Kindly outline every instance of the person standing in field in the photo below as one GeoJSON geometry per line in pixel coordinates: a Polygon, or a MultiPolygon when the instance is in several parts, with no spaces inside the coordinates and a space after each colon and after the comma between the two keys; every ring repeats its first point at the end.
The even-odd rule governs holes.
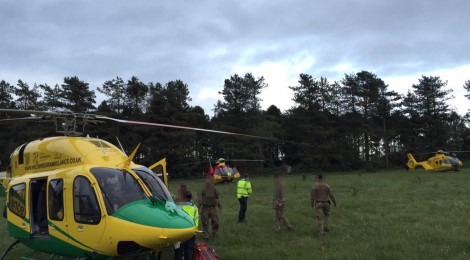
{"type": "Polygon", "coordinates": [[[250,195],[252,192],[252,188],[251,183],[247,174],[245,174],[243,178],[244,179],[239,180],[237,184],[237,199],[239,200],[240,206],[239,212],[238,223],[242,223],[245,222],[245,216],[247,209],[247,205],[248,199],[250,195]]]}
{"type": "Polygon", "coordinates": [[[209,239],[209,231],[208,226],[210,221],[212,232],[212,236],[216,238],[219,228],[219,213],[222,214],[222,208],[219,197],[219,193],[214,184],[214,180],[212,176],[208,175],[205,179],[205,187],[200,195],[199,202],[200,207],[199,208],[201,219],[203,231],[203,236],[205,240],[209,239]]]}
{"type": "Polygon", "coordinates": [[[280,232],[281,227],[281,223],[286,226],[288,231],[292,231],[293,229],[288,220],[284,215],[285,205],[286,204],[285,199],[285,188],[284,184],[280,181],[280,176],[275,176],[274,181],[274,189],[273,204],[272,206],[275,211],[275,224],[274,231],[276,232],[280,232]]]}
{"type": "MultiPolygon", "coordinates": [[[[181,185],[180,192],[180,198],[178,201],[178,206],[182,208],[191,218],[194,222],[197,228],[199,224],[199,215],[197,206],[193,203],[192,198],[192,194],[188,189],[187,191],[186,185],[181,185]]],[[[175,260],[192,259],[193,252],[195,247],[196,240],[196,236],[194,235],[189,239],[182,242],[178,248],[175,248],[174,254],[175,256],[175,260]]]]}
{"type": "Polygon", "coordinates": [[[324,178],[322,174],[317,176],[316,181],[313,186],[310,195],[311,201],[311,205],[315,210],[317,218],[317,223],[319,234],[323,234],[326,232],[330,231],[328,224],[328,221],[330,213],[330,209],[331,201],[336,208],[337,202],[332,190],[328,184],[324,182],[324,178]]]}

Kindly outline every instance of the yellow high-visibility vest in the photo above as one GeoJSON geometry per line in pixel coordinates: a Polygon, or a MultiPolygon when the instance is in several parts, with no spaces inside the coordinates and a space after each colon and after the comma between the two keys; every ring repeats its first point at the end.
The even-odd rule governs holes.
{"type": "Polygon", "coordinates": [[[199,224],[199,217],[198,208],[194,205],[195,204],[191,202],[186,205],[183,205],[182,208],[193,220],[196,226],[197,228],[199,224]]]}
{"type": "Polygon", "coordinates": [[[241,179],[237,184],[237,198],[246,197],[250,197],[248,196],[252,193],[252,189],[250,181],[245,179],[241,179]]]}

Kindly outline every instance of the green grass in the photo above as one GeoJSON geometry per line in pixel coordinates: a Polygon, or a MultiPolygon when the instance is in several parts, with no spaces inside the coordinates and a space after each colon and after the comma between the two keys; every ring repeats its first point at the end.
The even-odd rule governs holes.
{"type": "MultiPolygon", "coordinates": [[[[294,232],[288,232],[284,229],[279,233],[274,233],[274,212],[271,207],[273,179],[271,175],[251,177],[253,193],[248,203],[247,224],[237,224],[237,218],[239,205],[235,195],[236,183],[218,185],[224,210],[221,219],[219,237],[209,240],[209,245],[215,248],[221,259],[406,259],[468,259],[470,255],[470,194],[469,190],[470,172],[465,169],[457,173],[429,173],[421,170],[411,173],[400,170],[372,173],[361,173],[327,174],[326,182],[332,187],[339,202],[339,208],[333,207],[330,224],[332,231],[324,236],[317,235],[315,214],[309,203],[309,193],[315,177],[311,174],[290,175],[282,177],[287,185],[287,206],[285,214],[294,228],[294,232]],[[303,180],[304,175],[308,176],[303,180]]],[[[203,187],[203,180],[175,180],[170,185],[170,189],[175,195],[179,183],[185,183],[195,196],[203,187]]],[[[1,248],[5,248],[13,239],[2,239],[7,236],[5,219],[1,218],[0,224],[1,248]]],[[[14,260],[30,251],[23,246],[18,246],[14,250],[15,255],[14,260]]],[[[163,259],[171,259],[172,254],[171,250],[164,250],[163,259]]]]}

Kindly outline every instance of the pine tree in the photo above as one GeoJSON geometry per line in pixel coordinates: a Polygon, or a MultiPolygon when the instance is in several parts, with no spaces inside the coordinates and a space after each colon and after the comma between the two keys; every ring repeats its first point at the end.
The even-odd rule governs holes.
{"type": "Polygon", "coordinates": [[[410,149],[421,149],[426,150],[438,148],[446,145],[449,128],[448,127],[447,121],[451,112],[447,103],[449,99],[453,98],[451,95],[452,89],[444,89],[448,81],[442,81],[440,77],[424,76],[419,80],[419,84],[412,85],[413,92],[409,91],[403,102],[404,111],[410,121],[408,133],[415,135],[413,143],[407,143],[410,149]]]}
{"type": "Polygon", "coordinates": [[[13,108],[15,107],[15,103],[13,99],[12,93],[14,92],[14,87],[7,82],[3,80],[1,81],[0,82],[0,108],[8,109],[9,108],[13,108]]]}
{"type": "Polygon", "coordinates": [[[149,89],[147,85],[139,80],[137,77],[134,76],[127,82],[125,91],[126,93],[126,107],[123,113],[130,118],[137,118],[141,116],[145,112],[146,104],[146,97],[148,93],[149,89]]]}
{"type": "Polygon", "coordinates": [[[95,109],[94,105],[96,96],[93,90],[89,90],[89,84],[81,80],[76,76],[72,77],[64,77],[64,84],[62,84],[61,100],[63,103],[65,108],[77,113],[80,112],[82,113],[91,111],[95,109]]]}
{"type": "MultiPolygon", "coordinates": [[[[213,128],[226,131],[247,134],[266,136],[272,135],[267,133],[262,124],[262,115],[260,102],[261,100],[258,96],[263,88],[267,87],[263,77],[256,78],[250,73],[246,73],[243,78],[236,74],[225,80],[223,89],[220,93],[223,97],[223,101],[219,100],[214,110],[215,114],[212,123],[213,128]]],[[[214,136],[213,149],[214,157],[240,158],[263,159],[262,148],[261,141],[257,141],[237,138],[229,136],[214,136]]]]}
{"type": "Polygon", "coordinates": [[[98,87],[97,90],[101,93],[107,96],[108,98],[106,103],[109,108],[117,114],[121,114],[125,106],[126,92],[126,86],[122,78],[118,77],[114,79],[103,82],[102,88],[98,87]]]}
{"type": "Polygon", "coordinates": [[[39,99],[41,96],[38,90],[38,86],[35,84],[33,88],[30,88],[29,85],[21,80],[18,80],[17,86],[16,86],[14,90],[14,94],[17,96],[16,103],[18,108],[24,110],[40,110],[41,108],[39,103],[39,99]]]}
{"type": "Polygon", "coordinates": [[[40,84],[39,87],[42,91],[43,92],[42,99],[42,103],[45,107],[45,108],[49,110],[54,111],[58,110],[60,108],[65,108],[65,105],[62,100],[62,90],[61,88],[57,83],[53,88],[46,84],[40,84]]]}

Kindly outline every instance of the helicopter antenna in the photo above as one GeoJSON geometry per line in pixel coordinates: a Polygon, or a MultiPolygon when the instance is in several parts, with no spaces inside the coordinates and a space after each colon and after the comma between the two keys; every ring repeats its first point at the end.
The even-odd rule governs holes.
{"type": "Polygon", "coordinates": [[[137,146],[128,158],[126,162],[125,161],[125,166],[128,167],[133,160],[133,159],[135,156],[141,144],[139,143],[137,146]]]}
{"type": "Polygon", "coordinates": [[[96,137],[98,141],[100,144],[101,149],[105,157],[108,157],[108,155],[104,147],[103,146],[102,142],[101,141],[98,137],[99,136],[96,137]]]}
{"type": "Polygon", "coordinates": [[[121,143],[118,137],[116,136],[117,141],[123,153],[127,156],[126,152],[125,152],[121,143]]]}

